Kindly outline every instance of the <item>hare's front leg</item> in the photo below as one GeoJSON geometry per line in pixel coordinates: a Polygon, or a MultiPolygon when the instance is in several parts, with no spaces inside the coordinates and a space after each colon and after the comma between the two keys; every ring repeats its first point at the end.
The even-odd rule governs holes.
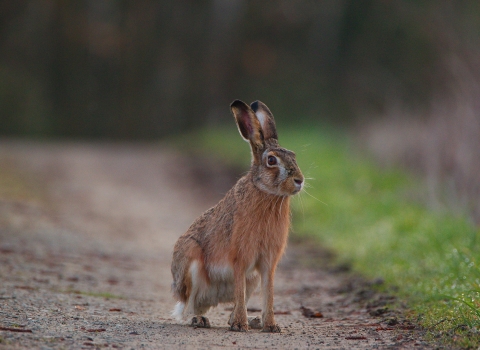
{"type": "Polygon", "coordinates": [[[248,325],[246,303],[245,297],[246,291],[246,281],[245,270],[239,266],[234,266],[234,300],[235,304],[232,316],[232,320],[230,326],[230,331],[235,331],[244,332],[248,330],[248,325]]]}
{"type": "Polygon", "coordinates": [[[274,316],[273,305],[274,282],[275,266],[267,266],[262,266],[261,272],[263,303],[262,317],[263,323],[263,332],[270,332],[277,333],[281,332],[280,327],[276,324],[274,316]]]}

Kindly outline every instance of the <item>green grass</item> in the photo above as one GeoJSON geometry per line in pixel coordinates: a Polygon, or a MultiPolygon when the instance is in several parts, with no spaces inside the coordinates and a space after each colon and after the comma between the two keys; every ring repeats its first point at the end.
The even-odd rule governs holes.
{"type": "MultiPolygon", "coordinates": [[[[296,152],[298,163],[308,180],[308,186],[303,194],[293,199],[293,235],[300,237],[316,237],[320,243],[336,252],[339,263],[348,263],[357,271],[368,277],[382,277],[388,286],[396,286],[398,296],[407,302],[410,309],[409,317],[426,328],[430,336],[460,347],[478,347],[480,343],[480,282],[479,256],[480,250],[479,229],[474,227],[466,217],[429,209],[423,184],[420,180],[399,169],[382,169],[364,154],[356,150],[346,134],[329,128],[313,127],[288,128],[279,125],[280,144],[296,152]]],[[[183,143],[214,155],[227,165],[243,165],[247,171],[250,156],[248,146],[240,137],[234,125],[228,128],[206,130],[186,137],[183,143]]]]}
{"type": "Polygon", "coordinates": [[[72,294],[76,294],[80,295],[96,297],[108,299],[125,299],[123,296],[117,295],[107,292],[96,292],[82,291],[73,289],[69,289],[64,291],[63,292],[63,293],[72,294]]]}

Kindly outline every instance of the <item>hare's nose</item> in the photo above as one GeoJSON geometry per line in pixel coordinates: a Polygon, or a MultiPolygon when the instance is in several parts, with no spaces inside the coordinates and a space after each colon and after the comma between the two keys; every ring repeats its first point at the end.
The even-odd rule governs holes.
{"type": "Polygon", "coordinates": [[[303,182],[303,179],[299,179],[298,178],[294,179],[295,184],[299,186],[301,186],[303,182]]]}

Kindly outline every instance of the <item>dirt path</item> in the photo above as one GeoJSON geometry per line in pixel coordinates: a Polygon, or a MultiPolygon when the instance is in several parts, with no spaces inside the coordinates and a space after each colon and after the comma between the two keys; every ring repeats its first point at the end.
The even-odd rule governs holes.
{"type": "MultiPolygon", "coordinates": [[[[242,348],[265,349],[326,348],[344,349],[361,348],[428,348],[419,336],[421,332],[386,307],[392,300],[387,296],[373,292],[371,285],[343,273],[329,271],[318,257],[318,249],[291,245],[277,272],[275,300],[276,319],[284,331],[280,334],[265,334],[255,330],[244,334],[229,332],[226,323],[229,314],[228,305],[219,307],[209,313],[212,329],[196,329],[176,324],[169,314],[174,304],[170,291],[170,263],[172,247],[178,236],[186,230],[193,219],[219,199],[222,194],[202,188],[193,180],[189,162],[162,146],[69,144],[44,144],[5,142],[0,144],[0,177],[11,177],[3,185],[15,189],[0,196],[0,348],[77,349],[108,348],[141,349],[197,349],[242,348]],[[323,318],[306,318],[300,309],[301,305],[322,313],[323,318]]],[[[255,295],[249,304],[252,315],[258,315],[259,295],[255,295]]]]}

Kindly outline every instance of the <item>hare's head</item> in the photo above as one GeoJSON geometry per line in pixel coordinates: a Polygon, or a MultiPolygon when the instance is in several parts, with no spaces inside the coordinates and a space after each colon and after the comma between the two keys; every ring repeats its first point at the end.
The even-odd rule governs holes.
{"type": "Polygon", "coordinates": [[[303,188],[304,178],[296,162],[295,155],[293,152],[281,147],[278,143],[278,138],[274,118],[272,114],[266,105],[259,101],[255,101],[249,106],[240,100],[236,100],[231,104],[231,108],[241,135],[246,141],[250,143],[252,154],[252,166],[251,170],[253,177],[253,181],[256,187],[267,193],[282,196],[287,196],[296,194],[303,188]]]}

